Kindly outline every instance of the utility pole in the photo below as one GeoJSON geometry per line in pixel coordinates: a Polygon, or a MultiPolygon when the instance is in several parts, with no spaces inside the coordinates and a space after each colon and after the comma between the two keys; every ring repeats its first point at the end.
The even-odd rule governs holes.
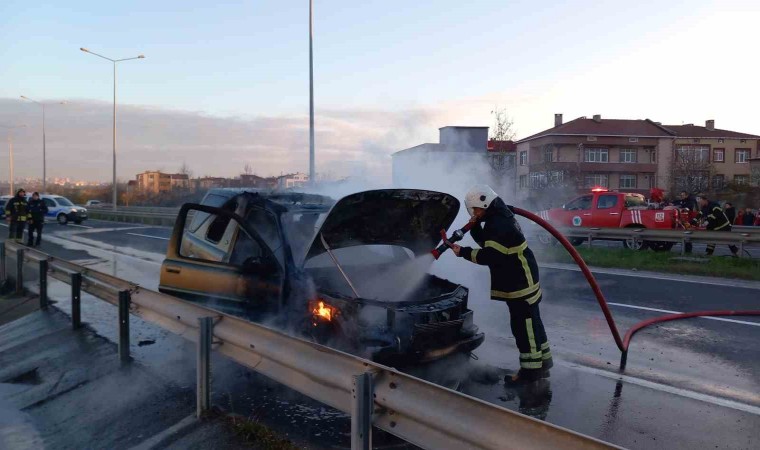
{"type": "Polygon", "coordinates": [[[309,183],[313,186],[315,183],[315,144],[314,139],[315,135],[314,130],[314,97],[313,74],[313,0],[309,0],[309,83],[310,105],[310,146],[309,183]]]}
{"type": "Polygon", "coordinates": [[[117,209],[117,202],[118,198],[117,193],[116,164],[116,66],[118,62],[146,58],[142,54],[136,57],[126,58],[115,60],[96,53],[92,52],[85,48],[80,48],[81,51],[86,52],[107,60],[113,63],[113,70],[114,74],[113,79],[114,83],[113,90],[113,148],[113,190],[112,201],[113,203],[112,208],[115,212],[117,209]]]}
{"type": "MultiPolygon", "coordinates": [[[[39,105],[42,107],[42,127],[43,149],[43,185],[42,192],[44,193],[47,191],[46,186],[47,179],[46,172],[46,141],[45,122],[46,124],[45,115],[45,110],[46,104],[22,95],[21,97],[22,99],[30,101],[39,105]]],[[[67,102],[58,102],[58,104],[64,105],[67,102]]]]}
{"type": "Polygon", "coordinates": [[[8,132],[9,159],[9,164],[10,178],[9,182],[10,188],[10,195],[15,197],[14,186],[14,171],[13,148],[13,130],[17,128],[23,128],[27,125],[18,125],[14,126],[0,125],[0,127],[10,130],[8,132]]]}

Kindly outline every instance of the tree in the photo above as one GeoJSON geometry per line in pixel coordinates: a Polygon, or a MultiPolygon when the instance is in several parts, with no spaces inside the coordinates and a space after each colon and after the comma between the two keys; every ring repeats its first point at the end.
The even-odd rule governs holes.
{"type": "Polygon", "coordinates": [[[248,163],[246,163],[244,167],[244,173],[245,175],[249,175],[253,174],[253,170],[252,166],[248,163]]]}
{"type": "Polygon", "coordinates": [[[704,146],[691,146],[683,145],[676,148],[673,160],[671,178],[671,192],[675,192],[686,191],[692,193],[704,192],[708,190],[710,181],[715,173],[715,169],[709,158],[709,147],[704,146]]]}
{"type": "Polygon", "coordinates": [[[490,138],[493,142],[493,151],[490,151],[488,155],[489,163],[492,170],[497,176],[502,174],[515,168],[515,155],[512,151],[512,141],[516,134],[514,127],[514,121],[506,114],[506,108],[497,108],[490,112],[494,118],[494,124],[490,131],[490,138]]]}
{"type": "Polygon", "coordinates": [[[192,178],[192,172],[187,163],[183,161],[183,163],[179,170],[178,174],[183,174],[188,176],[188,178],[192,178]]]}
{"type": "Polygon", "coordinates": [[[564,200],[567,195],[582,186],[580,163],[584,150],[582,143],[578,147],[579,157],[573,162],[562,162],[560,156],[560,147],[554,144],[548,143],[530,150],[539,152],[541,164],[532,165],[527,180],[531,193],[532,199],[542,205],[555,206],[557,200],[564,200]]]}

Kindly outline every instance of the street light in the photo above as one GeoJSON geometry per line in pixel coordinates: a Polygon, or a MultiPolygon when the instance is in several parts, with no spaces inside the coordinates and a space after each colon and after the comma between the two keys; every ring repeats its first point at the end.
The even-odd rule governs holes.
{"type": "Polygon", "coordinates": [[[309,177],[309,184],[314,186],[315,182],[315,154],[314,131],[314,98],[313,75],[313,0],[310,0],[309,5],[309,82],[310,104],[310,154],[309,177]]]}
{"type": "MultiPolygon", "coordinates": [[[[43,193],[47,191],[46,188],[46,183],[47,179],[46,174],[46,144],[45,121],[45,108],[46,104],[32,99],[28,97],[22,95],[21,98],[30,101],[39,105],[42,107],[42,121],[43,143],[43,187],[42,189],[43,193]]],[[[66,104],[66,102],[56,102],[59,104],[66,104]]]]}
{"type": "Polygon", "coordinates": [[[85,48],[80,48],[81,51],[94,55],[107,60],[113,63],[114,79],[114,91],[113,114],[113,207],[114,212],[117,208],[117,191],[116,168],[116,63],[136,59],[143,59],[146,57],[142,54],[136,57],[126,58],[115,60],[93,52],[85,48]]]}
{"type": "Polygon", "coordinates": [[[14,126],[0,125],[0,127],[10,130],[8,133],[9,155],[10,182],[10,195],[15,197],[14,188],[14,173],[13,150],[13,142],[12,138],[14,129],[27,127],[24,125],[18,125],[14,126]]]}

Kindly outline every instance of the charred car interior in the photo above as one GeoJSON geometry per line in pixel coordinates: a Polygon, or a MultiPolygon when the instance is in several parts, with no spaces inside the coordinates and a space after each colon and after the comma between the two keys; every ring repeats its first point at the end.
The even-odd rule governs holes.
{"type": "Polygon", "coordinates": [[[465,287],[427,273],[429,251],[440,239],[440,229],[449,227],[459,210],[459,201],[450,195],[431,191],[400,189],[376,190],[352,194],[336,202],[325,196],[296,193],[277,193],[238,189],[216,189],[210,191],[200,204],[185,204],[180,211],[161,270],[160,291],[194,301],[253,321],[269,323],[315,341],[383,363],[396,366],[436,360],[451,354],[471,352],[483,342],[484,336],[473,323],[473,313],[468,307],[468,291],[465,287]]]}

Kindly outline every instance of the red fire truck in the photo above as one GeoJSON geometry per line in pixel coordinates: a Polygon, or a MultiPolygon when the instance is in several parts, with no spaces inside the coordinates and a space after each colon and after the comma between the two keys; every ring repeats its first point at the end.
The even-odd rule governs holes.
{"type": "MultiPolygon", "coordinates": [[[[573,199],[561,207],[538,212],[538,215],[556,226],[563,227],[630,228],[675,229],[686,227],[692,213],[669,207],[662,209],[653,209],[642,194],[611,191],[604,188],[593,188],[590,193],[573,199]]],[[[644,241],[631,239],[624,241],[625,247],[642,250],[648,248],[658,251],[669,251],[675,243],[644,241]]],[[[581,238],[573,238],[572,241],[576,246],[585,240],[581,238]]]]}

